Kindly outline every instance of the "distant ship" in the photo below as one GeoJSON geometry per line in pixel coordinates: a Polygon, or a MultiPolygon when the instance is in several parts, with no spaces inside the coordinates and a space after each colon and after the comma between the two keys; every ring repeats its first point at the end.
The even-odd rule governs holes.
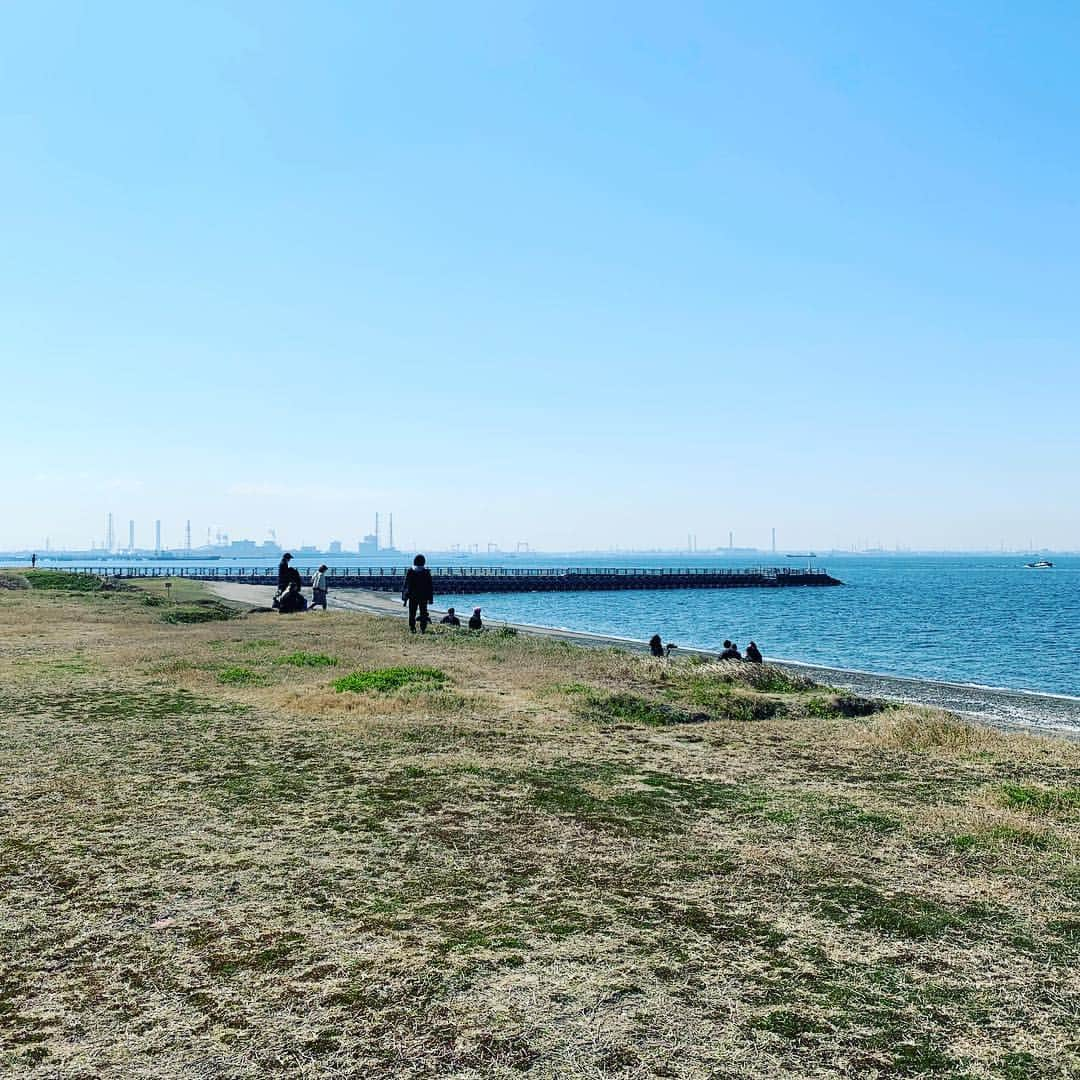
{"type": "Polygon", "coordinates": [[[817,558],[816,553],[810,552],[804,553],[789,553],[784,557],[791,559],[806,559],[817,558]]]}
{"type": "Polygon", "coordinates": [[[1046,560],[1038,560],[1040,561],[1030,562],[1025,564],[1025,568],[1038,569],[1043,569],[1052,568],[1054,564],[1050,561],[1046,560]]]}

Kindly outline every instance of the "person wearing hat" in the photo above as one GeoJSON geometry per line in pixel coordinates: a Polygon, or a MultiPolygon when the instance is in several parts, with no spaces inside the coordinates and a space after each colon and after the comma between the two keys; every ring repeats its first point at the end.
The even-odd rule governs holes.
{"type": "Polygon", "coordinates": [[[469,630],[481,630],[483,627],[481,616],[481,608],[476,606],[469,620],[468,624],[469,630]]]}
{"type": "Polygon", "coordinates": [[[432,575],[426,567],[425,555],[419,554],[413,559],[413,567],[408,570],[403,583],[402,594],[403,603],[408,605],[410,631],[415,634],[418,610],[421,634],[425,632],[429,623],[428,606],[434,599],[432,575]]]}
{"type": "Polygon", "coordinates": [[[457,627],[461,625],[459,617],[457,616],[453,607],[449,607],[446,613],[440,621],[441,624],[457,627]]]}

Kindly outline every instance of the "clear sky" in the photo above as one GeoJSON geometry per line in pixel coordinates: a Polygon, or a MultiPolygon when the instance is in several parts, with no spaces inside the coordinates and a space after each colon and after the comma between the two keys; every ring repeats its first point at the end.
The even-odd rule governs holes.
{"type": "Polygon", "coordinates": [[[0,4],[0,354],[6,391],[0,437],[8,478],[0,546],[87,545],[112,509],[121,535],[135,517],[141,545],[161,517],[167,543],[180,545],[184,519],[243,537],[354,545],[378,509],[394,511],[398,541],[429,546],[526,540],[545,549],[685,544],[767,543],[773,525],[783,546],[1080,546],[1080,361],[1080,8],[1066,3],[488,3],[64,2],[0,4]]]}

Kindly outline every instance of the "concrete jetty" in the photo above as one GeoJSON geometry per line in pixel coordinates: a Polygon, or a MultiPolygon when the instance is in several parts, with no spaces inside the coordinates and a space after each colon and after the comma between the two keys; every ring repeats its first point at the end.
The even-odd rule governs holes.
{"type": "MultiPolygon", "coordinates": [[[[822,569],[781,567],[735,568],[670,567],[666,568],[585,567],[548,568],[488,567],[431,567],[435,592],[440,595],[504,592],[535,592],[730,588],[743,587],[817,587],[843,584],[822,569]]],[[[198,580],[252,584],[276,584],[277,567],[256,568],[236,567],[149,567],[104,565],[69,568],[73,571],[113,578],[180,577],[198,580]]],[[[350,588],[390,592],[400,590],[406,567],[331,567],[329,576],[333,589],[350,588]]],[[[294,560],[293,565],[307,581],[316,567],[299,567],[294,560]]]]}

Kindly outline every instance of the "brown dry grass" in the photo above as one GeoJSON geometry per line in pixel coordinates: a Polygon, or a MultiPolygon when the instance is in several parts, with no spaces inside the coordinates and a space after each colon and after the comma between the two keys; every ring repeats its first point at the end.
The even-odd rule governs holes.
{"type": "Polygon", "coordinates": [[[997,734],[927,710],[866,710],[827,691],[739,665],[671,663],[519,636],[442,633],[410,638],[400,621],[337,613],[167,626],[139,592],[76,595],[6,590],[0,593],[0,801],[0,1069],[40,1077],[781,1077],[1066,1077],[1080,1069],[1080,871],[1076,808],[1065,794],[1080,787],[1080,747],[1063,741],[997,734]],[[339,695],[329,683],[349,671],[409,664],[440,668],[450,679],[444,689],[339,695]],[[297,651],[335,656],[336,667],[297,667],[280,661],[297,651]]]}

